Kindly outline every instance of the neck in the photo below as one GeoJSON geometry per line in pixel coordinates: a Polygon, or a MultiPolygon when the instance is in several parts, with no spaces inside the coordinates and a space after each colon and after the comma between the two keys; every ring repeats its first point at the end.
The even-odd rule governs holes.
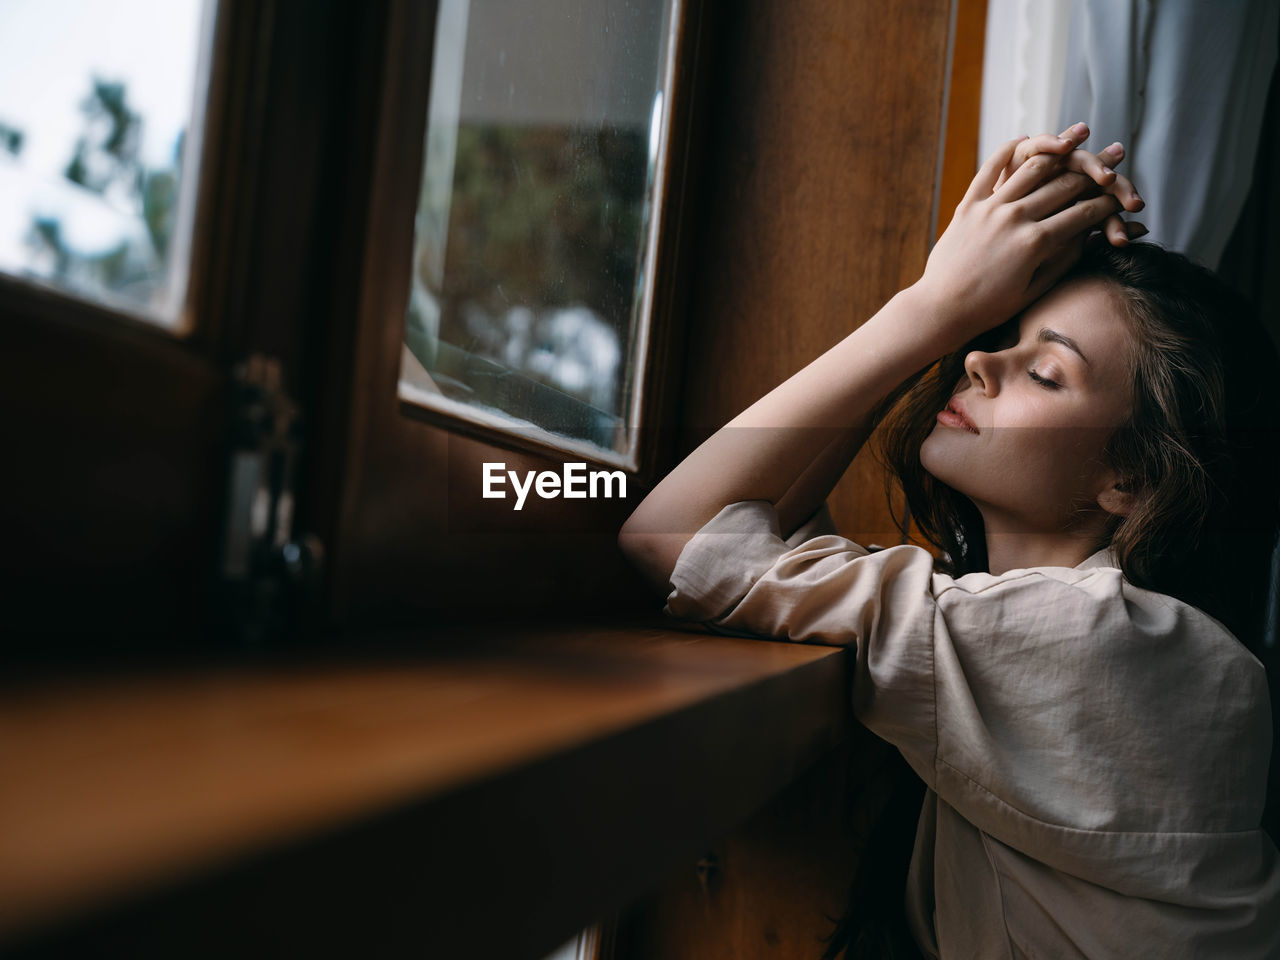
{"type": "Polygon", "coordinates": [[[1065,529],[1052,530],[1036,529],[1001,517],[991,516],[983,509],[985,536],[989,573],[999,575],[1011,570],[1043,566],[1074,567],[1096,552],[1100,543],[1105,539],[1105,517],[1065,529]]]}

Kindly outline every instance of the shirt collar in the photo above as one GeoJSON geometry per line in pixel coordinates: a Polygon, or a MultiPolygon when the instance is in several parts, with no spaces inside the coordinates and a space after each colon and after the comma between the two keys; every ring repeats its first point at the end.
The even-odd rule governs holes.
{"type": "Polygon", "coordinates": [[[1075,569],[1085,569],[1105,567],[1119,568],[1119,562],[1113,549],[1108,545],[1094,553],[1077,565],[1075,569]]]}

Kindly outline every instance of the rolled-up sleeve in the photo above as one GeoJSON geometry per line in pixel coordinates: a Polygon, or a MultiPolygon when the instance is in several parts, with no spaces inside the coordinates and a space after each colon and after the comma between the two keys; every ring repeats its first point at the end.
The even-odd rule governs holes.
{"type": "MultiPolygon", "coordinates": [[[[842,536],[826,533],[801,539],[803,528],[786,541],[782,538],[775,506],[766,501],[743,501],[726,506],[686,543],[671,574],[671,589],[664,612],[673,617],[700,622],[716,632],[850,646],[857,653],[852,705],[859,719],[880,736],[898,746],[930,784],[936,749],[933,635],[935,616],[932,555],[915,546],[899,546],[873,553],[842,536]]],[[[828,522],[815,515],[809,524],[828,522]]]]}

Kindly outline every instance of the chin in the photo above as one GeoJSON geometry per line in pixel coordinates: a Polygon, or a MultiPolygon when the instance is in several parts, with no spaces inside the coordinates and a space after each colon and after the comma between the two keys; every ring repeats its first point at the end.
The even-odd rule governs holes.
{"type": "Polygon", "coordinates": [[[935,478],[945,483],[950,483],[943,474],[950,473],[947,469],[948,459],[943,448],[945,438],[939,437],[939,429],[937,425],[922,443],[919,450],[919,461],[924,470],[935,478]]]}
{"type": "Polygon", "coordinates": [[[972,462],[973,450],[966,448],[954,448],[951,444],[960,438],[946,428],[936,427],[922,443],[919,452],[919,460],[923,469],[936,480],[964,496],[972,498],[972,494],[964,488],[972,485],[976,475],[980,475],[982,471],[981,465],[972,462]]]}

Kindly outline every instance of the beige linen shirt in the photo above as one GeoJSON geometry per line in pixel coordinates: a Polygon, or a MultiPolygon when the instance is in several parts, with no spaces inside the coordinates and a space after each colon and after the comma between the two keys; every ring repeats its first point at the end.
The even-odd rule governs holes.
{"type": "Polygon", "coordinates": [[[727,505],[684,546],[672,574],[666,614],[703,623],[716,632],[848,645],[857,659],[851,700],[856,717],[897,748],[927,785],[905,899],[914,935],[926,954],[941,958],[1280,958],[1280,853],[1260,826],[1271,740],[1270,707],[1263,665],[1215,619],[1175,599],[1130,585],[1104,550],[1074,568],[1044,567],[954,578],[934,572],[931,554],[911,545],[871,552],[836,533],[825,506],[786,541],[771,503],[749,500],[727,505]]]}

